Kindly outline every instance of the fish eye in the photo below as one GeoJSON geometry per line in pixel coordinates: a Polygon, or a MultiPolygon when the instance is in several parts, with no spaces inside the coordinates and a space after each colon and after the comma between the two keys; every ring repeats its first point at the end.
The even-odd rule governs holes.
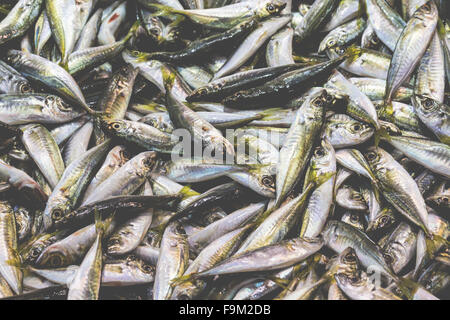
{"type": "Polygon", "coordinates": [[[428,3],[426,4],[422,7],[425,12],[428,13],[431,11],[431,5],[428,3]]]}
{"type": "Polygon", "coordinates": [[[152,28],[151,30],[150,28],[150,33],[155,36],[158,36],[160,33],[158,29],[154,28],[152,28]]]}
{"type": "Polygon", "coordinates": [[[46,98],[46,102],[49,104],[51,104],[55,102],[56,101],[56,97],[54,96],[47,96],[46,98]]]}
{"type": "Polygon", "coordinates": [[[52,267],[61,267],[63,263],[63,259],[62,258],[59,254],[55,254],[50,257],[49,262],[52,267]]]}
{"type": "Polygon", "coordinates": [[[390,219],[388,216],[384,216],[380,218],[381,225],[383,226],[389,223],[390,219]]]}
{"type": "Polygon", "coordinates": [[[21,83],[19,87],[20,91],[23,93],[28,93],[32,92],[32,90],[31,86],[27,83],[21,83]]]}
{"type": "Polygon", "coordinates": [[[32,249],[31,248],[30,254],[32,258],[36,258],[39,257],[40,253],[41,253],[41,249],[36,247],[32,249]]]}
{"type": "Polygon", "coordinates": [[[330,39],[328,42],[328,46],[333,47],[336,43],[337,42],[333,39],[330,39]]]}
{"type": "Polygon", "coordinates": [[[61,100],[60,99],[57,103],[58,108],[63,111],[69,112],[72,111],[72,107],[71,109],[66,103],[61,100]]]}
{"type": "Polygon", "coordinates": [[[207,89],[205,88],[199,88],[196,92],[196,94],[201,95],[203,95],[207,93],[207,89]]]}
{"type": "Polygon", "coordinates": [[[109,238],[108,245],[111,246],[115,246],[120,245],[120,240],[116,238],[111,238],[110,240],[109,238]]]}
{"type": "Polygon", "coordinates": [[[120,158],[123,159],[127,159],[129,156],[126,150],[120,150],[120,158]]]}
{"type": "Polygon", "coordinates": [[[130,262],[132,262],[136,260],[137,259],[135,255],[131,254],[127,257],[126,262],[127,260],[127,264],[130,262]]]}
{"type": "Polygon", "coordinates": [[[179,224],[175,227],[177,228],[175,229],[178,234],[185,235],[186,233],[184,229],[181,224],[179,224]]]}
{"type": "Polygon", "coordinates": [[[355,200],[362,200],[362,198],[360,194],[356,192],[354,194],[353,192],[352,198],[355,200]]]}
{"type": "Polygon", "coordinates": [[[323,148],[321,147],[317,147],[314,153],[314,155],[317,157],[323,157],[325,154],[325,152],[323,148]]]}
{"type": "Polygon", "coordinates": [[[372,151],[367,154],[367,159],[371,161],[375,159],[376,159],[377,155],[375,152],[372,151]]]}
{"type": "Polygon", "coordinates": [[[142,265],[142,270],[145,274],[146,273],[150,274],[154,272],[154,267],[150,265],[146,264],[142,265]]]}
{"type": "Polygon", "coordinates": [[[449,201],[448,197],[446,197],[442,196],[444,197],[439,197],[438,199],[438,203],[442,205],[448,205],[449,201]]]}
{"type": "Polygon", "coordinates": [[[313,101],[313,105],[317,106],[318,107],[322,107],[324,105],[324,101],[320,98],[318,98],[313,101]]]}
{"type": "Polygon", "coordinates": [[[345,49],[341,47],[336,47],[335,50],[338,54],[342,54],[345,53],[345,49]]]}
{"type": "Polygon", "coordinates": [[[392,258],[393,257],[387,254],[383,254],[383,256],[385,260],[388,265],[392,264],[394,259],[392,258]]]}
{"type": "Polygon", "coordinates": [[[273,4],[272,3],[268,3],[270,4],[267,4],[266,8],[269,13],[271,13],[275,11],[275,8],[273,4]]]}
{"type": "Polygon", "coordinates": [[[356,124],[354,125],[353,126],[353,130],[356,131],[360,131],[362,128],[360,124],[356,124]]]}
{"type": "Polygon", "coordinates": [[[352,263],[356,262],[356,257],[354,253],[355,252],[351,252],[347,253],[344,257],[344,261],[348,263],[352,263]]]}
{"type": "Polygon", "coordinates": [[[274,181],[272,177],[273,176],[263,176],[262,180],[262,184],[268,187],[274,187],[274,181]]]}
{"type": "Polygon", "coordinates": [[[52,213],[52,218],[55,220],[59,220],[63,217],[63,213],[62,210],[58,209],[55,209],[52,213]]]}
{"type": "Polygon", "coordinates": [[[353,222],[358,222],[359,221],[359,217],[358,216],[354,214],[355,215],[351,215],[350,218],[350,220],[353,222]]]}
{"type": "Polygon", "coordinates": [[[326,98],[326,102],[329,104],[333,102],[334,98],[332,95],[327,95],[326,98]]]}
{"type": "Polygon", "coordinates": [[[121,124],[119,122],[115,122],[111,124],[110,127],[115,130],[120,130],[121,128],[121,124]]]}
{"type": "Polygon", "coordinates": [[[424,104],[423,104],[426,110],[427,109],[432,109],[430,108],[434,105],[434,101],[431,99],[427,98],[424,102],[424,104]]]}
{"type": "Polygon", "coordinates": [[[143,166],[148,167],[150,167],[154,165],[154,163],[155,157],[153,156],[149,156],[151,157],[146,157],[143,161],[143,166]]]}
{"type": "Polygon", "coordinates": [[[135,57],[137,57],[141,55],[141,52],[136,50],[132,50],[134,51],[131,51],[131,54],[135,57]]]}

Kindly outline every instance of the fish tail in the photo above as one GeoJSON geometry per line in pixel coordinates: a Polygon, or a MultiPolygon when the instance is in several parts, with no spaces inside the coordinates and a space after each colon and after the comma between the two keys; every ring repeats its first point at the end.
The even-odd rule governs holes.
{"type": "Polygon", "coordinates": [[[167,92],[170,92],[174,84],[176,76],[175,73],[171,72],[168,70],[164,68],[163,67],[162,73],[165,87],[167,92]]]}
{"type": "Polygon", "coordinates": [[[114,217],[115,213],[115,210],[111,215],[111,216],[104,220],[102,220],[102,216],[100,212],[99,212],[96,208],[94,212],[95,222],[95,226],[97,234],[98,234],[102,237],[106,232],[110,226],[114,217]]]}
{"type": "MultiPolygon", "coordinates": [[[[444,238],[440,236],[435,234],[427,235],[427,236],[425,240],[426,244],[426,252],[428,256],[429,256],[431,260],[433,258],[433,254],[441,247],[445,247],[449,245],[449,241],[444,238]]],[[[426,233],[425,229],[424,232],[426,233]]]]}
{"type": "MultiPolygon", "coordinates": [[[[164,231],[165,231],[167,225],[172,221],[174,221],[170,217],[167,221],[163,222],[151,230],[155,231],[156,234],[154,238],[155,242],[159,245],[162,239],[164,231]]],[[[176,213],[175,215],[172,217],[176,217],[176,213]]]]}
{"type": "Polygon", "coordinates": [[[13,257],[5,262],[7,263],[5,264],[19,268],[19,269],[23,270],[27,269],[28,266],[27,265],[23,263],[22,259],[18,251],[14,250],[13,251],[13,257]]]}
{"type": "Polygon", "coordinates": [[[125,43],[126,42],[130,40],[135,34],[137,29],[139,28],[140,24],[140,22],[139,21],[135,21],[131,27],[127,34],[124,38],[125,43]]]}
{"type": "Polygon", "coordinates": [[[398,277],[395,279],[399,291],[409,300],[412,300],[414,296],[414,293],[417,289],[419,285],[415,282],[412,280],[400,277],[398,277]]]}
{"type": "Polygon", "coordinates": [[[380,128],[375,130],[374,137],[374,144],[377,149],[379,144],[379,143],[381,139],[384,139],[390,141],[391,139],[391,138],[386,128],[380,127],[380,128]]]}

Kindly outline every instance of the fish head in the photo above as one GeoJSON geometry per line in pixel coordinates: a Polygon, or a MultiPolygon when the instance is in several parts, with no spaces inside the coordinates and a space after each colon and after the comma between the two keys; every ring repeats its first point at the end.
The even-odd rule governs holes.
{"type": "Polygon", "coordinates": [[[342,221],[353,226],[354,227],[362,231],[364,231],[364,227],[363,222],[360,216],[357,212],[347,212],[342,216],[341,221],[342,221]]]}
{"type": "Polygon", "coordinates": [[[9,49],[6,55],[6,62],[11,65],[13,65],[13,66],[18,64],[21,62],[23,53],[21,51],[13,49],[9,49]]]}
{"type": "Polygon", "coordinates": [[[335,151],[327,137],[323,137],[320,142],[319,146],[314,149],[313,154],[310,161],[310,165],[306,174],[305,183],[307,185],[310,183],[314,183],[318,186],[327,181],[336,174],[336,162],[335,151]]]}
{"type": "Polygon", "coordinates": [[[172,300],[191,300],[196,298],[201,292],[205,285],[205,282],[199,279],[193,279],[186,282],[180,284],[175,287],[172,294],[171,299],[172,300]]]}
{"type": "Polygon", "coordinates": [[[366,232],[373,231],[375,231],[386,228],[393,225],[396,221],[395,216],[393,213],[392,208],[384,208],[373,221],[369,222],[366,232]]]}
{"type": "Polygon", "coordinates": [[[370,126],[368,124],[364,123],[354,120],[355,121],[350,121],[346,123],[345,130],[346,128],[346,133],[350,136],[361,141],[365,141],[373,135],[374,131],[374,129],[370,126]]]}
{"type": "Polygon", "coordinates": [[[36,265],[40,267],[49,268],[58,268],[70,265],[70,259],[68,259],[69,255],[67,251],[65,250],[64,246],[56,243],[51,245],[44,250],[41,254],[36,261],[36,265]]]}
{"type": "Polygon", "coordinates": [[[332,33],[331,33],[325,37],[320,44],[319,47],[318,53],[322,53],[328,50],[333,51],[329,53],[335,58],[345,53],[345,50],[342,50],[340,45],[340,40],[336,34],[332,33]]]}
{"type": "Polygon", "coordinates": [[[333,220],[329,220],[331,221],[328,221],[321,234],[324,240],[327,244],[332,242],[336,240],[339,235],[339,221],[333,220]]]}
{"type": "Polygon", "coordinates": [[[260,6],[257,10],[257,17],[262,18],[266,17],[271,16],[279,15],[284,8],[286,7],[287,3],[283,1],[277,0],[271,0],[267,1],[263,1],[260,6]]]}
{"type": "Polygon", "coordinates": [[[63,116],[72,119],[70,118],[75,118],[82,115],[81,114],[81,113],[74,109],[62,99],[60,97],[53,95],[49,95],[45,97],[45,104],[46,108],[42,111],[45,113],[54,114],[59,114],[63,116]]]}
{"type": "Polygon", "coordinates": [[[120,136],[126,132],[128,128],[128,123],[124,120],[114,119],[104,118],[101,118],[100,123],[101,125],[107,132],[120,136]]]}
{"type": "Polygon", "coordinates": [[[45,242],[41,241],[32,241],[23,247],[19,252],[21,259],[22,263],[27,264],[34,264],[46,247],[45,242]]]}
{"type": "Polygon", "coordinates": [[[355,250],[351,247],[348,247],[342,251],[338,256],[338,261],[340,265],[341,270],[346,270],[344,271],[348,274],[353,274],[357,272],[357,270],[359,270],[361,265],[355,250]]]}
{"type": "Polygon", "coordinates": [[[356,190],[348,185],[342,185],[338,190],[336,196],[336,200],[339,205],[345,208],[356,210],[365,210],[367,207],[365,202],[361,193],[356,190]]]}
{"type": "Polygon", "coordinates": [[[363,299],[372,291],[368,288],[369,286],[368,279],[366,275],[362,272],[360,275],[354,276],[343,273],[337,273],[334,277],[339,287],[348,295],[361,297],[363,299]]]}
{"type": "Polygon", "coordinates": [[[34,91],[33,89],[27,81],[19,80],[16,84],[17,89],[19,92],[24,94],[33,93],[34,91]]]}
{"type": "Polygon", "coordinates": [[[414,13],[412,18],[418,19],[423,21],[426,20],[431,20],[434,18],[438,15],[438,9],[434,1],[428,1],[417,9],[414,13]]]}
{"type": "Polygon", "coordinates": [[[67,198],[63,196],[54,197],[48,201],[47,205],[44,211],[43,218],[43,222],[42,226],[41,231],[45,231],[50,230],[55,226],[55,223],[58,223],[63,220],[72,212],[73,206],[67,198]]]}
{"type": "Polygon", "coordinates": [[[374,147],[369,147],[363,155],[372,170],[372,172],[376,172],[378,168],[382,166],[384,162],[384,157],[386,152],[380,148],[374,147]]]}
{"type": "Polygon", "coordinates": [[[122,242],[126,241],[126,237],[122,237],[124,236],[121,234],[115,234],[108,239],[107,246],[107,253],[110,255],[115,255],[119,253],[120,253],[124,243],[122,242]]]}
{"type": "Polygon", "coordinates": [[[445,109],[439,102],[425,95],[415,95],[412,100],[415,108],[419,116],[430,120],[437,119],[443,116],[448,117],[448,114],[445,114],[445,112],[441,112],[442,109],[445,109]]]}

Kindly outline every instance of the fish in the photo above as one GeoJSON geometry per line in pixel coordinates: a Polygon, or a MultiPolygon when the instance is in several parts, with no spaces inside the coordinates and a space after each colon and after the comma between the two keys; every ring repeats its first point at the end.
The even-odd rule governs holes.
{"type": "Polygon", "coordinates": [[[386,103],[392,102],[392,96],[397,90],[410,75],[419,62],[432,38],[437,26],[438,13],[436,5],[431,0],[418,9],[402,31],[395,48],[390,65],[387,78],[385,98],[386,103]]]}
{"type": "Polygon", "coordinates": [[[2,20],[0,23],[0,44],[2,44],[13,39],[21,36],[31,27],[38,17],[42,6],[45,1],[39,0],[19,0],[14,6],[2,20]]]}
{"type": "Polygon", "coordinates": [[[325,0],[303,1],[279,0],[137,0],[4,0],[0,6],[0,44],[3,49],[0,59],[0,298],[10,300],[252,300],[447,300],[449,287],[449,233],[450,103],[450,48],[449,7],[444,0],[325,0]]]}

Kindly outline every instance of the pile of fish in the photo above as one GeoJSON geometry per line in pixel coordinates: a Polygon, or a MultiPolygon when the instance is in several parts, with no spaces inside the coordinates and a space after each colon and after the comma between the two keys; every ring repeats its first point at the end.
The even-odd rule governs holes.
{"type": "Polygon", "coordinates": [[[449,247],[450,147],[450,2],[445,0],[132,0],[2,0],[0,6],[0,297],[7,299],[125,299],[348,300],[450,299],[449,247]]]}

